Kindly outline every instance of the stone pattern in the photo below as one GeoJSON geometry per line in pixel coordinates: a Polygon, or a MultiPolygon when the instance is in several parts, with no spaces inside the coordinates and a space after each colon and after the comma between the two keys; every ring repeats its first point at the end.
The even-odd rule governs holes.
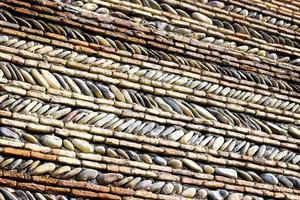
{"type": "Polygon", "coordinates": [[[213,0],[209,1],[143,0],[118,1],[112,0],[30,0],[1,0],[0,8],[0,199],[42,199],[196,199],[229,200],[300,199],[300,160],[299,147],[300,143],[299,28],[300,18],[298,1],[286,3],[275,0],[271,2],[213,0]]]}

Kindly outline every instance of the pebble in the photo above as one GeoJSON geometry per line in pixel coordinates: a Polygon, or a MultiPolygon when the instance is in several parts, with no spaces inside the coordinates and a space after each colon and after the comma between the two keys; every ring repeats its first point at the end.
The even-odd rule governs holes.
{"type": "Polygon", "coordinates": [[[278,180],[273,174],[269,173],[265,173],[261,175],[261,178],[266,182],[271,184],[276,185],[278,184],[278,180]]]}
{"type": "Polygon", "coordinates": [[[198,193],[199,198],[204,199],[207,197],[208,193],[206,189],[200,189],[199,188],[198,193]]]}
{"type": "Polygon", "coordinates": [[[221,9],[225,7],[224,3],[219,1],[211,1],[207,4],[213,7],[216,7],[221,9]]]}
{"type": "Polygon", "coordinates": [[[184,132],[182,129],[178,129],[180,130],[177,130],[172,133],[168,135],[168,139],[175,141],[179,140],[185,133],[184,132]]]}
{"type": "Polygon", "coordinates": [[[59,137],[51,135],[45,135],[41,137],[40,140],[42,144],[51,148],[61,148],[63,143],[61,139],[59,137]]]}
{"type": "Polygon", "coordinates": [[[29,142],[34,143],[36,143],[34,144],[38,143],[37,139],[32,135],[25,133],[23,133],[22,136],[22,138],[25,138],[23,139],[29,142]]]}
{"type": "Polygon", "coordinates": [[[277,178],[281,184],[282,184],[286,187],[291,188],[293,187],[293,184],[289,179],[282,175],[278,175],[277,178]]]}
{"type": "Polygon", "coordinates": [[[242,200],[243,196],[243,194],[241,193],[232,193],[230,194],[229,194],[226,200],[242,200]]]}
{"type": "Polygon", "coordinates": [[[94,147],[88,142],[84,140],[79,139],[75,138],[77,139],[72,139],[72,142],[74,146],[82,152],[85,153],[93,153],[94,151],[94,147]]]}
{"type": "Polygon", "coordinates": [[[95,152],[99,154],[104,155],[106,151],[105,147],[101,146],[96,146],[95,148],[95,152]]]}
{"type": "Polygon", "coordinates": [[[288,133],[294,137],[298,139],[300,139],[300,130],[292,126],[291,125],[288,129],[288,133]]]}
{"type": "Polygon", "coordinates": [[[185,197],[190,198],[194,197],[196,193],[196,189],[194,188],[188,188],[184,190],[181,194],[181,195],[185,197]]]}
{"type": "Polygon", "coordinates": [[[242,170],[237,170],[238,173],[240,177],[244,179],[249,181],[253,181],[253,178],[246,172],[242,170]]]}
{"type": "Polygon", "coordinates": [[[180,160],[176,159],[173,159],[168,162],[168,166],[170,166],[176,169],[181,169],[183,164],[182,163],[180,160]]]}
{"type": "Polygon", "coordinates": [[[191,139],[194,134],[194,131],[190,131],[182,137],[180,139],[180,143],[187,144],[190,139],[191,139]]]}
{"type": "Polygon", "coordinates": [[[79,173],[76,178],[76,180],[81,181],[86,181],[91,180],[96,178],[98,173],[96,170],[92,169],[85,169],[79,173]]]}
{"type": "Polygon", "coordinates": [[[297,164],[300,160],[300,155],[295,156],[292,160],[292,163],[295,164],[297,164]]]}
{"type": "Polygon", "coordinates": [[[193,18],[197,20],[202,21],[209,24],[213,24],[212,20],[208,17],[198,12],[194,12],[193,14],[192,12],[192,18],[193,18]]]}
{"type": "Polygon", "coordinates": [[[224,137],[220,136],[221,137],[217,137],[212,146],[212,149],[215,150],[219,150],[222,145],[223,145],[224,141],[224,137]]]}
{"type": "Polygon", "coordinates": [[[3,188],[0,188],[0,191],[4,197],[8,200],[18,200],[18,198],[9,191],[3,188]]]}
{"type": "Polygon", "coordinates": [[[43,164],[37,167],[31,171],[31,175],[41,175],[51,172],[55,170],[56,166],[54,163],[47,163],[43,164]]]}
{"type": "Polygon", "coordinates": [[[204,165],[203,168],[204,172],[208,174],[213,174],[215,170],[214,169],[214,168],[209,165],[204,165]]]}
{"type": "Polygon", "coordinates": [[[146,163],[151,164],[154,162],[152,162],[152,158],[148,155],[147,154],[143,154],[142,156],[142,160],[146,163]]]}
{"type": "Polygon", "coordinates": [[[197,172],[203,172],[202,168],[196,163],[193,161],[189,159],[183,158],[185,159],[182,159],[183,164],[189,168],[196,171],[197,172]]]}
{"type": "Polygon", "coordinates": [[[137,190],[148,189],[152,184],[152,180],[144,180],[140,182],[136,185],[134,189],[137,190]]]}
{"type": "Polygon", "coordinates": [[[65,139],[64,141],[63,139],[63,144],[65,148],[71,151],[74,151],[74,146],[69,140],[65,139]]]}
{"type": "Polygon", "coordinates": [[[156,164],[160,165],[165,166],[167,165],[167,161],[163,158],[159,156],[155,156],[153,160],[156,164]]]}
{"type": "Polygon", "coordinates": [[[229,193],[225,190],[216,190],[214,191],[208,191],[208,196],[209,196],[211,200],[223,200],[227,197],[229,193]]]}
{"type": "Polygon", "coordinates": [[[161,190],[161,187],[162,189],[165,184],[165,182],[159,181],[160,182],[156,182],[150,186],[150,191],[153,192],[157,192],[161,190]]]}
{"type": "Polygon", "coordinates": [[[124,185],[125,188],[133,188],[143,179],[141,177],[137,177],[133,179],[124,185]]]}
{"type": "Polygon", "coordinates": [[[83,5],[82,8],[85,9],[92,11],[94,11],[98,8],[97,4],[91,3],[87,3],[83,5]]]}
{"type": "Polygon", "coordinates": [[[168,184],[165,184],[161,191],[163,194],[171,194],[174,189],[174,185],[170,183],[166,183],[168,184]]]}
{"type": "Polygon", "coordinates": [[[108,185],[112,183],[121,180],[119,179],[123,179],[123,175],[122,174],[114,173],[108,173],[104,174],[98,175],[97,180],[98,183],[104,185],[108,185]]]}
{"type": "Polygon", "coordinates": [[[18,139],[19,139],[19,135],[10,129],[9,129],[5,127],[0,127],[0,135],[11,138],[18,139]]]}
{"type": "Polygon", "coordinates": [[[64,166],[57,168],[51,175],[52,177],[56,177],[64,173],[68,172],[72,170],[70,166],[64,166]]]}
{"type": "Polygon", "coordinates": [[[237,171],[233,169],[224,168],[216,167],[215,169],[215,173],[221,175],[231,178],[237,179],[238,175],[237,177],[237,171]]]}

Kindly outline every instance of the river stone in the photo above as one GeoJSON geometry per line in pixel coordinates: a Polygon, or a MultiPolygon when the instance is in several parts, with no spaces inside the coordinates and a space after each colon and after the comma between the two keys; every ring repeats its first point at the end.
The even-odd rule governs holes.
{"type": "Polygon", "coordinates": [[[294,137],[298,139],[300,139],[300,130],[292,126],[291,125],[288,129],[288,133],[294,137]]]}
{"type": "Polygon", "coordinates": [[[165,166],[167,165],[167,161],[163,158],[159,156],[155,156],[153,160],[156,164],[160,165],[165,166]]]}
{"type": "Polygon", "coordinates": [[[292,160],[292,163],[295,164],[297,164],[300,160],[300,155],[295,156],[292,160]]]}
{"type": "Polygon", "coordinates": [[[148,189],[152,184],[152,180],[144,180],[140,182],[136,185],[134,189],[137,190],[148,189]]]}
{"type": "Polygon", "coordinates": [[[51,175],[52,177],[56,177],[64,173],[71,171],[71,167],[69,166],[64,166],[57,168],[51,175]]]}
{"type": "Polygon", "coordinates": [[[224,141],[224,137],[220,136],[221,137],[217,137],[212,146],[212,149],[215,150],[219,150],[222,145],[223,145],[224,141]]]}
{"type": "Polygon", "coordinates": [[[98,5],[93,3],[87,3],[83,5],[82,8],[85,9],[92,11],[95,11],[98,7],[98,5]]]}
{"type": "Polygon", "coordinates": [[[92,169],[85,169],[79,173],[76,178],[76,180],[81,181],[86,181],[91,180],[96,178],[98,173],[96,170],[92,169]]]}
{"type": "Polygon", "coordinates": [[[181,195],[185,197],[190,198],[194,197],[196,193],[196,189],[194,188],[188,188],[184,190],[181,194],[181,195]]]}
{"type": "Polygon", "coordinates": [[[5,127],[0,127],[0,135],[7,137],[13,138],[15,139],[19,139],[19,135],[10,129],[9,129],[5,127]]]}
{"type": "Polygon", "coordinates": [[[204,199],[207,197],[208,193],[206,189],[200,189],[199,188],[198,193],[199,198],[204,199]]]}
{"type": "Polygon", "coordinates": [[[243,178],[244,179],[249,181],[253,181],[253,178],[246,172],[242,170],[237,170],[239,177],[243,178]]]}
{"type": "Polygon", "coordinates": [[[161,191],[163,194],[171,194],[172,193],[174,189],[174,185],[170,183],[166,183],[168,184],[165,184],[161,191]]]}
{"type": "Polygon", "coordinates": [[[150,186],[150,191],[153,192],[157,192],[161,190],[161,187],[162,189],[165,184],[165,182],[159,181],[157,182],[156,182],[150,186]]]}
{"type": "Polygon", "coordinates": [[[152,158],[148,155],[147,154],[143,154],[141,157],[144,162],[150,164],[154,163],[152,162],[152,158]]]}
{"type": "Polygon", "coordinates": [[[293,187],[293,183],[287,178],[284,176],[280,174],[280,175],[277,176],[278,181],[286,187],[291,188],[293,187]]]}
{"type": "Polygon", "coordinates": [[[125,188],[133,188],[143,179],[141,177],[137,177],[133,179],[124,185],[125,188]]]}
{"type": "Polygon", "coordinates": [[[168,166],[170,166],[176,169],[181,169],[182,167],[182,162],[180,160],[176,159],[173,159],[168,162],[168,166]]]}
{"type": "Polygon", "coordinates": [[[178,129],[180,130],[177,130],[167,136],[169,140],[170,139],[171,140],[176,141],[181,138],[184,134],[184,131],[182,129],[178,129]]]}
{"type": "Polygon", "coordinates": [[[207,4],[213,7],[216,7],[221,9],[225,7],[224,3],[219,1],[211,1],[207,4]]]}
{"type": "Polygon", "coordinates": [[[10,200],[18,200],[18,198],[9,191],[3,188],[0,188],[0,191],[5,198],[5,199],[10,200]]]}
{"type": "Polygon", "coordinates": [[[196,163],[193,161],[189,159],[183,158],[185,159],[182,159],[183,164],[187,167],[197,172],[203,172],[202,168],[196,163]]]}
{"type": "Polygon", "coordinates": [[[85,153],[93,153],[94,151],[94,147],[88,142],[84,140],[79,139],[75,138],[77,139],[72,139],[72,142],[74,146],[82,152],[85,153]]]}
{"type": "Polygon", "coordinates": [[[211,200],[223,200],[227,197],[229,193],[225,190],[215,190],[213,191],[208,191],[208,196],[209,196],[211,200]]]}
{"type": "Polygon", "coordinates": [[[43,135],[40,139],[40,140],[42,144],[51,148],[61,148],[63,143],[61,139],[59,137],[52,135],[43,135]]]}
{"type": "MultiPolygon", "coordinates": [[[[24,191],[20,190],[15,190],[14,194],[21,200],[30,200],[30,199],[24,191]]],[[[1,193],[0,194],[0,200],[5,200],[1,193]]]]}
{"type": "Polygon", "coordinates": [[[213,24],[212,20],[208,17],[198,12],[194,12],[193,14],[192,12],[192,18],[193,18],[197,20],[202,21],[209,24],[213,24]]]}
{"type": "Polygon", "coordinates": [[[243,196],[243,194],[241,193],[232,193],[225,199],[228,200],[242,200],[243,196]]]}
{"type": "Polygon", "coordinates": [[[31,175],[41,175],[51,172],[55,170],[56,166],[54,163],[46,163],[44,164],[43,164],[37,167],[33,170],[31,171],[31,175]]]}
{"type": "Polygon", "coordinates": [[[237,177],[237,173],[236,170],[232,169],[224,168],[216,167],[215,169],[215,173],[219,175],[225,176],[231,178],[237,179],[238,175],[237,177]]]}
{"type": "Polygon", "coordinates": [[[105,173],[107,174],[102,174],[98,175],[97,180],[98,183],[102,185],[108,185],[112,183],[121,180],[119,179],[123,179],[123,175],[118,173],[105,173]]]}
{"type": "Polygon", "coordinates": [[[278,184],[278,180],[273,174],[269,173],[265,173],[261,175],[261,178],[266,182],[271,184],[276,185],[278,184]]]}
{"type": "Polygon", "coordinates": [[[187,144],[194,134],[194,131],[190,131],[182,137],[180,139],[180,143],[187,144]]]}
{"type": "Polygon", "coordinates": [[[204,172],[208,174],[213,174],[214,172],[214,168],[209,165],[204,165],[203,168],[204,172]]]}

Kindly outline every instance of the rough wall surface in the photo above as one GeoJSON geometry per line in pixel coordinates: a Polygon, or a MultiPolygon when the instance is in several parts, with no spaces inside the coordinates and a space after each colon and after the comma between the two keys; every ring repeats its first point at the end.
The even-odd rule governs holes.
{"type": "Polygon", "coordinates": [[[282,0],[259,1],[241,0],[198,1],[186,0],[63,0],[59,1],[41,0],[0,0],[0,199],[18,200],[113,199],[164,199],[175,200],[194,199],[229,200],[300,199],[300,105],[300,70],[299,47],[300,1],[282,0]]]}

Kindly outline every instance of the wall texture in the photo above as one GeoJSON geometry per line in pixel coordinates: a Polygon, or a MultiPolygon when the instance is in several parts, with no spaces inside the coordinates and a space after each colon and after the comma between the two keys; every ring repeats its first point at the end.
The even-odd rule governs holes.
{"type": "Polygon", "coordinates": [[[300,51],[299,46],[300,2],[288,0],[253,1],[245,0],[194,1],[190,0],[66,0],[57,1],[42,0],[0,0],[0,199],[19,200],[114,199],[160,199],[177,200],[194,199],[229,200],[300,199],[300,105],[300,51]]]}

